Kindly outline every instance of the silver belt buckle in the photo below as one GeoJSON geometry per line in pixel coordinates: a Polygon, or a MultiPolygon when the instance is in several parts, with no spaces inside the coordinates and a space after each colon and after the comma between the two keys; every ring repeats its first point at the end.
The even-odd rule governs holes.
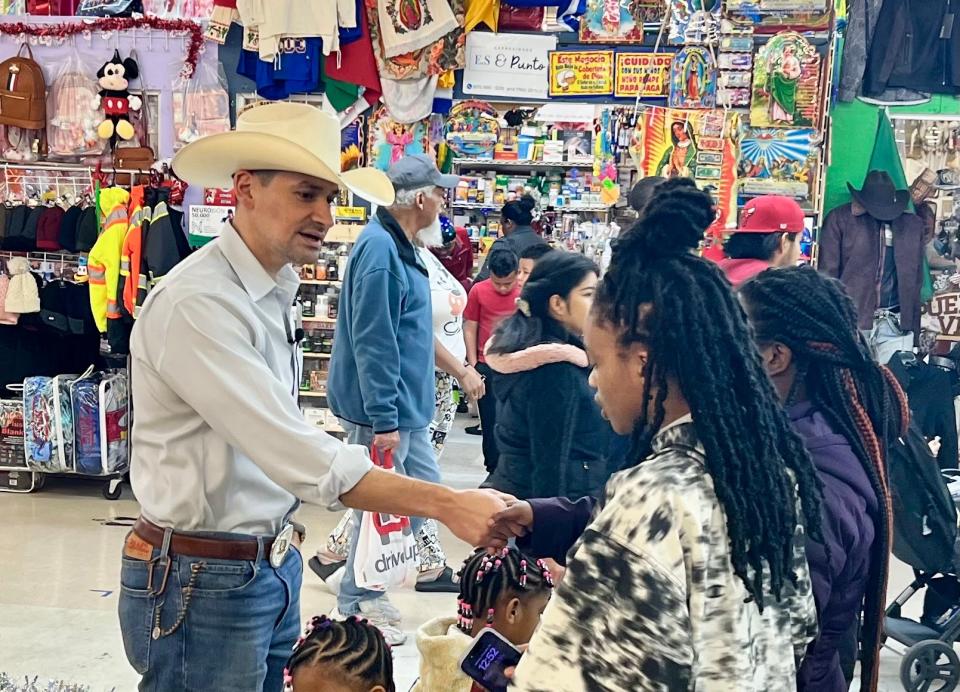
{"type": "Polygon", "coordinates": [[[271,551],[269,560],[272,567],[278,569],[281,567],[292,545],[292,541],[294,533],[294,525],[287,523],[275,539],[271,551]]]}

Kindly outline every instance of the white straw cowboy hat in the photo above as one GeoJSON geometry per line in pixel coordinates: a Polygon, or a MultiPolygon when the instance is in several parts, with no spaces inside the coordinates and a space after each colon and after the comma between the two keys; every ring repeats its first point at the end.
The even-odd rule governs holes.
{"type": "Polygon", "coordinates": [[[391,206],[394,200],[394,187],[384,173],[373,168],[362,168],[340,173],[340,126],[337,118],[308,104],[279,102],[254,107],[240,115],[237,120],[236,130],[207,136],[190,143],[177,153],[172,163],[175,174],[190,184],[214,188],[231,188],[234,174],[240,170],[269,170],[299,173],[333,182],[380,206],[391,206]]]}

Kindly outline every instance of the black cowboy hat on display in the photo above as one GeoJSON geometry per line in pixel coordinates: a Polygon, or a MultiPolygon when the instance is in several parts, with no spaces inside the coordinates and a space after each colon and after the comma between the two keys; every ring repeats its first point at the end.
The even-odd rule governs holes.
{"type": "Polygon", "coordinates": [[[868,212],[874,218],[881,221],[891,221],[904,213],[908,207],[910,194],[908,190],[897,190],[888,172],[877,170],[871,170],[867,175],[862,188],[858,191],[851,183],[847,183],[848,188],[854,200],[868,212]]]}

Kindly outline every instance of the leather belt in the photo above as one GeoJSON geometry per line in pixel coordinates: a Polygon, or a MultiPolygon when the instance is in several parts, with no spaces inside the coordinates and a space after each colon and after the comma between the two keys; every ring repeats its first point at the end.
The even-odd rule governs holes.
{"type": "MultiPolygon", "coordinates": [[[[263,539],[263,552],[259,550],[258,540],[254,538],[233,540],[201,537],[175,532],[171,536],[170,555],[219,560],[256,561],[258,557],[269,558],[274,542],[273,538],[263,539]]],[[[155,548],[163,549],[164,529],[139,516],[132,529],[135,534],[155,548]]]]}

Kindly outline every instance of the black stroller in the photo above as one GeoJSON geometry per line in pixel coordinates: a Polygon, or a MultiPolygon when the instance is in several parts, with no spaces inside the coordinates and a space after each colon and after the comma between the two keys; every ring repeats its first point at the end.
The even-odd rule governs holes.
{"type": "Polygon", "coordinates": [[[947,483],[960,478],[956,470],[941,471],[919,430],[912,424],[908,435],[890,447],[888,456],[889,482],[893,499],[893,554],[913,568],[916,579],[886,608],[885,636],[907,647],[900,665],[900,680],[908,692],[952,692],[960,686],[960,659],[952,646],[960,636],[960,554],[958,550],[958,512],[947,483]],[[902,607],[919,591],[924,591],[923,613],[919,622],[902,616],[902,607]]]}

